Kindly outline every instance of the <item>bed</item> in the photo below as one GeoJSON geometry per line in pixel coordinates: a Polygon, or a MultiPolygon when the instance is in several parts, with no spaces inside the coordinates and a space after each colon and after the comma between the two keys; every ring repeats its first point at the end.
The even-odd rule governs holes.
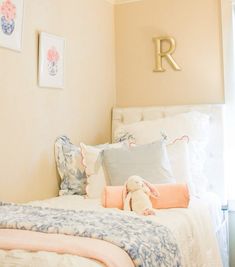
{"type": "MultiPolygon", "coordinates": [[[[183,266],[212,266],[210,267],[222,266],[218,251],[218,249],[208,213],[203,202],[197,199],[191,200],[190,209],[175,209],[158,211],[158,215],[151,218],[151,219],[159,223],[167,226],[172,232],[176,238],[182,252],[183,266]]],[[[72,266],[103,266],[102,264],[93,260],[77,256],[65,255],[60,255],[50,252],[31,252],[31,253],[18,250],[5,251],[1,250],[0,253],[0,266],[39,266],[43,267],[50,266],[72,266]]],[[[99,210],[106,212],[97,199],[90,200],[77,196],[63,196],[44,201],[32,202],[31,205],[38,206],[57,208],[80,210],[80,209],[99,210]]]]}
{"type": "MultiPolygon", "coordinates": [[[[180,264],[176,262],[175,265],[164,264],[160,266],[211,267],[228,266],[227,261],[226,224],[223,220],[221,209],[221,204],[224,199],[224,186],[223,179],[222,152],[223,148],[222,139],[222,107],[215,105],[197,106],[161,107],[113,109],[113,142],[115,138],[114,135],[116,129],[124,124],[129,124],[144,120],[153,120],[164,117],[193,110],[197,110],[210,115],[211,129],[212,129],[210,141],[207,147],[209,157],[207,160],[205,171],[208,177],[209,183],[208,188],[214,193],[206,192],[200,198],[196,195],[191,197],[189,208],[185,209],[179,208],[157,210],[156,216],[141,217],[141,222],[143,225],[164,226],[160,231],[169,231],[169,235],[174,239],[180,254],[180,264]],[[211,166],[216,166],[216,168],[211,168],[211,166]]],[[[59,266],[63,267],[84,266],[89,266],[93,267],[102,266],[124,267],[133,266],[133,257],[130,262],[130,254],[117,254],[122,256],[118,259],[116,258],[105,260],[105,255],[98,257],[94,254],[75,253],[72,249],[67,253],[59,248],[51,248],[46,251],[38,249],[37,244],[30,251],[26,249],[28,245],[17,242],[13,237],[7,245],[6,241],[8,237],[0,234],[0,266],[4,267],[13,266],[59,266]]],[[[86,211],[88,215],[91,214],[99,213],[100,218],[115,218],[128,216],[129,220],[140,220],[132,212],[127,212],[116,209],[106,209],[102,207],[100,198],[88,198],[83,196],[73,195],[63,195],[58,197],[42,201],[36,201],[23,205],[22,210],[30,211],[34,208],[40,210],[42,209],[48,211],[47,215],[50,216],[50,212],[61,213],[68,211],[74,216],[80,212],[86,211]]],[[[27,222],[19,228],[27,231],[27,222]]],[[[137,263],[135,262],[136,266],[146,266],[137,263]]],[[[9,221],[14,220],[12,216],[9,221]]]]}
{"type": "Polygon", "coordinates": [[[213,217],[214,232],[216,232],[224,267],[229,266],[228,247],[228,230],[226,212],[227,202],[224,175],[223,153],[224,149],[223,142],[224,138],[223,134],[224,118],[224,106],[216,104],[205,104],[201,105],[163,106],[120,108],[114,108],[112,116],[112,140],[115,141],[115,130],[126,125],[144,121],[150,121],[168,117],[187,112],[194,111],[209,115],[210,125],[208,136],[208,143],[205,148],[206,154],[206,158],[203,171],[207,179],[208,184],[207,187],[208,191],[215,193],[217,195],[210,195],[209,199],[205,196],[207,203],[210,203],[209,208],[212,214],[218,214],[213,217]],[[217,202],[217,197],[219,197],[221,207],[225,209],[225,213],[221,212],[219,205],[214,205],[214,202],[217,202]]]}

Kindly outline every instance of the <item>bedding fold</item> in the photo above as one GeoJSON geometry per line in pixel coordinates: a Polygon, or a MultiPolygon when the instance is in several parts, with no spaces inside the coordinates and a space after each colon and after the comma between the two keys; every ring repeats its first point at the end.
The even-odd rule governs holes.
{"type": "Polygon", "coordinates": [[[83,210],[79,211],[37,207],[5,203],[0,203],[0,229],[8,229],[25,230],[50,234],[61,234],[73,236],[77,236],[103,240],[111,243],[126,251],[136,267],[159,267],[163,266],[168,267],[181,267],[181,254],[177,243],[171,231],[165,226],[134,214],[117,211],[108,211],[104,212],[83,210]]]}
{"type": "Polygon", "coordinates": [[[33,252],[40,251],[55,252],[61,254],[68,254],[80,256],[96,260],[103,263],[108,267],[135,267],[132,261],[126,252],[118,247],[108,242],[101,240],[89,238],[75,236],[71,236],[59,234],[48,234],[23,230],[5,229],[0,229],[0,249],[9,250],[19,249],[33,252]]]}

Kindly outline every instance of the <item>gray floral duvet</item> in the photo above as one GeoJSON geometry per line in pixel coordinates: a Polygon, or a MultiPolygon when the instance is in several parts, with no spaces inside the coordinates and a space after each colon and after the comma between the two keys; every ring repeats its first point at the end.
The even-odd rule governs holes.
{"type": "Polygon", "coordinates": [[[167,227],[141,217],[141,216],[112,211],[106,212],[82,210],[78,211],[38,207],[34,207],[26,205],[19,205],[0,202],[0,229],[14,229],[27,230],[46,233],[56,233],[77,236],[93,238],[107,241],[116,245],[127,252],[134,263],[136,267],[178,267],[182,266],[181,261],[181,257],[179,249],[174,237],[167,227]]]}

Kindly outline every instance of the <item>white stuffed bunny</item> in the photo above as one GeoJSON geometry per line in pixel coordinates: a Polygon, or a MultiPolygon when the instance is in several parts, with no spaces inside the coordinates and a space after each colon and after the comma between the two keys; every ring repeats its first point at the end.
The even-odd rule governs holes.
{"type": "Polygon", "coordinates": [[[124,210],[133,211],[139,214],[146,215],[154,215],[155,213],[153,209],[152,204],[150,199],[150,195],[157,197],[158,193],[156,189],[148,182],[141,177],[139,176],[130,176],[127,181],[123,189],[127,191],[123,193],[124,201],[124,210]]]}

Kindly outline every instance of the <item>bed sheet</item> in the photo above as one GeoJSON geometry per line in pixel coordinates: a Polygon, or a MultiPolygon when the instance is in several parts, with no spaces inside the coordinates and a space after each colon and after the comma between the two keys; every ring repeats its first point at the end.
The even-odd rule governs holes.
{"type": "MultiPolygon", "coordinates": [[[[213,224],[208,209],[211,205],[207,204],[206,206],[204,200],[200,199],[192,198],[188,209],[180,209],[156,210],[156,216],[144,217],[142,218],[153,220],[168,227],[172,232],[176,239],[181,252],[183,266],[188,267],[221,267],[222,265],[220,254],[214,230],[219,222],[221,220],[214,214],[214,221],[213,224]]],[[[77,266],[90,267],[99,267],[104,265],[96,261],[76,256],[66,255],[61,255],[49,252],[30,252],[13,250],[9,251],[0,250],[0,266],[5,267],[11,266],[30,267],[28,266],[37,267],[55,266],[62,267],[73,267],[77,266]]],[[[31,205],[58,208],[79,210],[83,209],[90,210],[99,210],[104,211],[108,210],[102,207],[99,199],[85,199],[79,196],[62,196],[42,201],[37,201],[29,203],[31,205]]]]}

